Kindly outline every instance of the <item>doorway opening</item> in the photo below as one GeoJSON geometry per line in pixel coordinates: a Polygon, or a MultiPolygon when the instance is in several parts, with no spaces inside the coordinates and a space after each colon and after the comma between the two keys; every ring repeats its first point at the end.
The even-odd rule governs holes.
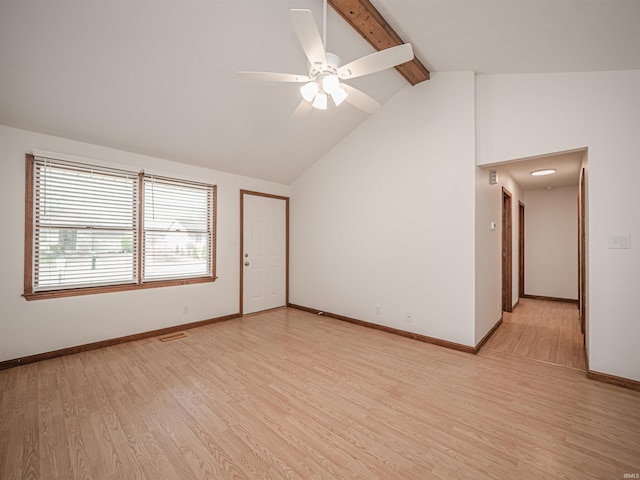
{"type": "Polygon", "coordinates": [[[502,190],[502,310],[506,312],[513,312],[512,289],[512,273],[513,269],[512,252],[512,194],[503,187],[502,190]]]}
{"type": "MultiPolygon", "coordinates": [[[[584,370],[588,340],[588,253],[588,149],[582,148],[574,150],[516,160],[499,164],[500,205],[502,217],[502,234],[499,240],[501,247],[501,282],[502,324],[484,348],[500,349],[520,355],[584,370]],[[557,173],[546,176],[531,175],[540,170],[551,170],[557,173]],[[516,258],[509,258],[512,244],[516,258]]],[[[485,166],[494,168],[498,165],[485,166]]]]}

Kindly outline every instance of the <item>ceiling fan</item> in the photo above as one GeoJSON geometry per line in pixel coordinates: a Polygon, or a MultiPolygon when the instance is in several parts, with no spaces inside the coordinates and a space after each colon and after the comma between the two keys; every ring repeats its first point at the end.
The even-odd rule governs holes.
{"type": "Polygon", "coordinates": [[[323,0],[323,33],[322,38],[316,25],[312,12],[306,9],[291,9],[290,14],[296,34],[310,65],[308,75],[302,75],[285,73],[241,71],[237,73],[243,79],[264,81],[301,83],[300,92],[303,98],[293,113],[293,117],[300,117],[306,114],[313,108],[326,110],[329,96],[336,106],[345,101],[368,113],[372,113],[381,107],[379,103],[368,95],[342,81],[375,73],[412,60],[414,56],[411,44],[403,44],[370,54],[343,65],[339,57],[332,53],[326,52],[326,18],[327,0],[323,0]]]}

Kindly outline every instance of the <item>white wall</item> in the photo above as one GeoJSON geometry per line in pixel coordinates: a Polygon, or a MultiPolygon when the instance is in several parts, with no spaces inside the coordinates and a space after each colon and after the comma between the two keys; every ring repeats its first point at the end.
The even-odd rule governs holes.
{"type": "MultiPolygon", "coordinates": [[[[634,300],[640,288],[640,160],[640,71],[525,75],[485,75],[475,78],[477,126],[474,121],[474,73],[436,73],[430,81],[403,90],[291,185],[291,302],[472,346],[495,322],[495,272],[501,262],[481,257],[486,250],[496,254],[492,236],[484,230],[476,236],[476,212],[479,229],[494,215],[488,203],[496,190],[475,191],[481,180],[473,164],[477,144],[479,166],[588,147],[588,346],[590,369],[640,381],[640,324],[634,300]],[[609,250],[609,234],[631,234],[631,250],[609,250]],[[405,311],[413,311],[413,323],[405,322],[405,311]],[[381,305],[381,315],[375,315],[375,305],[381,305]],[[487,287],[475,283],[489,279],[487,287]]],[[[65,140],[0,127],[0,270],[0,360],[12,358],[238,312],[238,189],[245,188],[287,196],[288,187],[65,140]],[[218,279],[216,283],[30,302],[22,299],[24,154],[34,148],[105,160],[214,182],[219,185],[218,232],[218,279]],[[189,316],[180,314],[185,303],[191,305],[189,316]]]]}
{"type": "Polygon", "coordinates": [[[498,167],[479,168],[479,166],[476,170],[476,240],[475,244],[476,286],[475,300],[476,310],[475,339],[476,345],[499,320],[502,315],[502,191],[503,187],[512,194],[512,306],[519,301],[518,271],[519,267],[518,250],[518,227],[519,223],[518,202],[523,200],[523,193],[521,188],[505,170],[498,167]],[[498,178],[498,183],[494,185],[489,184],[489,170],[496,170],[498,178]],[[496,225],[495,230],[491,230],[492,221],[496,225]]]}
{"type": "Polygon", "coordinates": [[[551,190],[541,189],[527,190],[524,196],[525,202],[525,294],[577,300],[578,294],[578,185],[555,188],[551,190]]]}
{"type": "Polygon", "coordinates": [[[239,189],[247,189],[288,196],[290,187],[281,185],[86,144],[0,126],[0,361],[16,358],[201,320],[208,319],[239,312],[239,189]],[[182,178],[199,180],[218,184],[217,227],[217,281],[213,283],[147,289],[143,290],[44,300],[26,301],[21,295],[23,291],[25,153],[31,153],[33,148],[82,157],[104,163],[119,164],[182,178]],[[189,305],[189,314],[183,315],[182,309],[184,305],[189,305]]]}
{"type": "Polygon", "coordinates": [[[475,345],[474,318],[474,288],[475,76],[472,72],[435,73],[429,81],[403,90],[292,184],[291,201],[291,302],[375,323],[471,346],[475,345]],[[407,311],[413,312],[413,322],[404,320],[407,311]],[[381,306],[381,315],[376,315],[376,304],[381,306]]]}
{"type": "Polygon", "coordinates": [[[477,78],[479,164],[488,164],[549,153],[589,147],[588,201],[589,205],[588,235],[589,239],[588,256],[589,366],[591,370],[640,381],[640,324],[635,299],[640,289],[640,247],[637,241],[640,236],[640,170],[640,134],[640,71],[514,75],[485,75],[477,78]],[[609,234],[631,234],[631,250],[613,250],[608,248],[609,234]]]}

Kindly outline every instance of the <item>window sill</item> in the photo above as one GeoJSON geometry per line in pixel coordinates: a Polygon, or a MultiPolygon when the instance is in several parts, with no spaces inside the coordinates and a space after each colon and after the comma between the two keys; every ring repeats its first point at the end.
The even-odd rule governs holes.
{"type": "Polygon", "coordinates": [[[67,297],[118,292],[155,288],[215,282],[218,277],[202,277],[196,278],[156,281],[139,284],[132,284],[75,288],[34,292],[26,292],[22,295],[27,301],[46,299],[67,297]]]}

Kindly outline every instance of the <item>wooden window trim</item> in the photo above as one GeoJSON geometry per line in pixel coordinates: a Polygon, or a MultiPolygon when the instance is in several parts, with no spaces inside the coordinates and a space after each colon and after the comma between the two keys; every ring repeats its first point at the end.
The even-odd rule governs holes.
{"type": "Polygon", "coordinates": [[[24,294],[25,298],[33,293],[33,218],[34,170],[34,154],[26,154],[26,171],[25,175],[26,179],[25,200],[25,226],[24,249],[24,294]]]}
{"type": "Polygon", "coordinates": [[[141,284],[132,284],[74,288],[56,290],[33,292],[24,292],[23,297],[27,300],[32,300],[67,297],[104,293],[109,293],[136,290],[173,286],[215,282],[217,278],[214,273],[213,277],[192,278],[186,279],[166,280],[154,282],[148,282],[141,284]]]}
{"type": "MultiPolygon", "coordinates": [[[[217,233],[217,185],[211,185],[213,190],[212,225],[212,257],[211,276],[141,282],[141,269],[142,255],[138,253],[138,283],[134,284],[111,285],[50,290],[33,292],[33,249],[34,241],[33,237],[34,173],[34,165],[35,157],[31,154],[26,154],[25,179],[26,183],[25,194],[25,224],[24,247],[24,292],[22,296],[27,300],[35,300],[127,291],[174,286],[208,283],[214,283],[217,279],[216,273],[217,261],[216,255],[217,233]]],[[[138,222],[138,240],[140,243],[142,236],[142,222],[138,222]]],[[[144,201],[141,193],[138,197],[140,204],[139,216],[141,215],[144,201]]],[[[139,175],[139,185],[142,185],[143,175],[142,171],[139,175]]]]}

